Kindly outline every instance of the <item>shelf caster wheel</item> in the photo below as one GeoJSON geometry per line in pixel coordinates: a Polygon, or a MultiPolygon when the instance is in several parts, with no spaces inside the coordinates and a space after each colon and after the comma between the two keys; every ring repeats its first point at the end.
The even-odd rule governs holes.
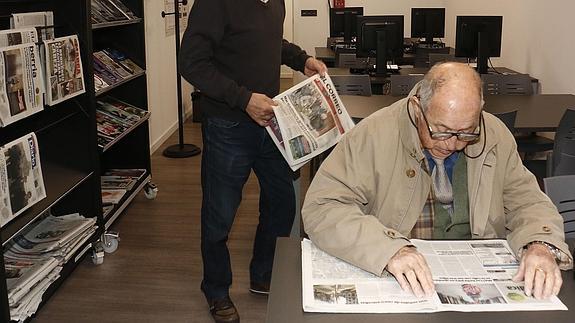
{"type": "Polygon", "coordinates": [[[91,258],[94,265],[100,265],[103,263],[105,254],[104,249],[101,243],[99,242],[94,244],[93,245],[93,246],[91,258]]]}
{"type": "Polygon", "coordinates": [[[104,234],[103,238],[103,242],[102,246],[105,253],[111,253],[115,252],[118,248],[120,239],[119,234],[116,232],[109,231],[104,234]]]}
{"type": "Polygon", "coordinates": [[[154,183],[150,182],[148,182],[145,187],[144,190],[145,197],[150,200],[152,200],[156,198],[158,192],[158,188],[157,187],[154,183]]]}

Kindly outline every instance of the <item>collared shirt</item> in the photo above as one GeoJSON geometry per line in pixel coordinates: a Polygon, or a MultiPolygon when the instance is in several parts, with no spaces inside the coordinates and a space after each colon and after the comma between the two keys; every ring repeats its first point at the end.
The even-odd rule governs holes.
{"type": "MultiPolygon", "coordinates": [[[[460,152],[454,152],[454,153],[447,157],[444,161],[444,165],[449,178],[450,182],[452,182],[453,170],[456,163],[460,154],[460,152]]],[[[423,152],[427,160],[429,172],[430,175],[432,173],[435,166],[435,162],[432,157],[432,155],[427,151],[429,150],[423,150],[423,152]]]]}

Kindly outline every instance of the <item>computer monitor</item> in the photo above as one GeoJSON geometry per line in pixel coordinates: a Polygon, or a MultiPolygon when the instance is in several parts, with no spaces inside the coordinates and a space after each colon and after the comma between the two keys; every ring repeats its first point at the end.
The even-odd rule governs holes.
{"type": "Polygon", "coordinates": [[[347,7],[345,8],[330,8],[330,37],[343,37],[346,43],[352,43],[353,38],[357,36],[356,27],[356,17],[359,15],[363,15],[363,7],[347,7]]]}
{"type": "Polygon", "coordinates": [[[443,38],[445,33],[445,8],[411,8],[411,38],[425,38],[424,44],[433,44],[433,38],[443,38]]]}
{"type": "Polygon", "coordinates": [[[503,16],[457,16],[456,23],[456,42],[455,57],[477,58],[477,69],[479,73],[486,74],[488,67],[487,65],[489,57],[499,57],[501,52],[502,24],[503,16]]]}
{"type": "Polygon", "coordinates": [[[356,57],[376,57],[376,75],[387,75],[387,62],[392,61],[403,56],[404,15],[388,15],[384,16],[357,16],[357,28],[356,57]]]}

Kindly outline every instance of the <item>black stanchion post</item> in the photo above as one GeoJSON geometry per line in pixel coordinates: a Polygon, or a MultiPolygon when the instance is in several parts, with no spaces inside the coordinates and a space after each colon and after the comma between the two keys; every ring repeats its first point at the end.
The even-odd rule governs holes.
{"type": "Polygon", "coordinates": [[[187,5],[187,0],[174,0],[174,12],[170,13],[162,12],[162,17],[166,17],[168,15],[174,15],[175,41],[176,69],[177,79],[177,93],[178,115],[178,124],[179,140],[178,144],[169,146],[163,151],[163,155],[170,158],[184,158],[197,155],[201,152],[200,148],[192,144],[184,144],[184,120],[181,87],[181,78],[179,68],[178,60],[180,48],[180,28],[179,23],[180,17],[179,4],[187,5]]]}

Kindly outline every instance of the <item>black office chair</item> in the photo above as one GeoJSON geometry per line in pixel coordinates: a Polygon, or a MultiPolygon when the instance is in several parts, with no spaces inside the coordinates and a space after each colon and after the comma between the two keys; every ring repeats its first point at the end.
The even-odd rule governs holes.
{"type": "Polygon", "coordinates": [[[569,109],[565,111],[565,112],[559,124],[555,137],[552,153],[548,154],[546,160],[525,160],[524,162],[525,166],[539,178],[563,175],[575,175],[575,110],[569,109]]]}
{"type": "Polygon", "coordinates": [[[391,75],[390,79],[391,89],[391,95],[398,96],[403,96],[408,95],[411,90],[417,83],[423,79],[424,75],[391,75]]]}
{"type": "Polygon", "coordinates": [[[512,111],[500,113],[493,113],[493,115],[499,118],[507,127],[510,131],[512,133],[516,132],[515,131],[515,122],[517,113],[517,109],[512,111]]]}
{"type": "Polygon", "coordinates": [[[546,178],[544,180],[544,187],[546,193],[557,208],[560,214],[562,215],[564,223],[565,238],[570,239],[575,239],[575,175],[569,175],[565,176],[557,176],[546,178]]]}

